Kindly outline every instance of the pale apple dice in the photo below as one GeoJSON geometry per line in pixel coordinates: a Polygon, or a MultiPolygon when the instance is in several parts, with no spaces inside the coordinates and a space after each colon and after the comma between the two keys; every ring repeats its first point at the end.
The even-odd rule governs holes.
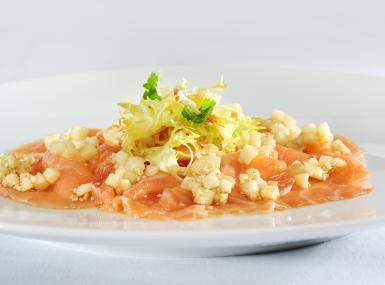
{"type": "Polygon", "coordinates": [[[260,133],[255,133],[251,135],[249,140],[249,144],[253,146],[259,148],[257,147],[261,147],[262,141],[262,137],[260,133]]]}
{"type": "Polygon", "coordinates": [[[123,176],[125,179],[129,179],[132,184],[137,183],[142,177],[142,176],[135,173],[131,171],[126,171],[124,176],[123,176]]]}
{"type": "Polygon", "coordinates": [[[289,170],[292,175],[295,175],[300,173],[304,173],[305,171],[305,166],[299,161],[298,160],[294,161],[289,167],[289,170]]]}
{"type": "Polygon", "coordinates": [[[94,185],[91,183],[85,183],[87,184],[83,184],[74,189],[73,193],[74,192],[78,197],[80,197],[90,192],[94,189],[94,185]]]}
{"type": "Polygon", "coordinates": [[[339,138],[332,143],[332,150],[335,151],[339,152],[343,154],[351,154],[351,151],[339,138]]]}
{"type": "Polygon", "coordinates": [[[0,165],[0,179],[3,179],[8,173],[8,168],[3,165],[0,165]]]}
{"type": "Polygon", "coordinates": [[[223,205],[227,203],[229,194],[225,193],[216,193],[214,197],[214,201],[218,204],[223,205]]]}
{"type": "Polygon", "coordinates": [[[239,159],[238,159],[240,163],[248,165],[258,154],[258,153],[257,149],[252,146],[248,144],[240,151],[239,155],[239,159]]]}
{"type": "Polygon", "coordinates": [[[310,176],[311,177],[322,181],[326,180],[328,176],[321,167],[305,162],[304,164],[307,172],[310,176]]]}
{"type": "Polygon", "coordinates": [[[142,176],[145,168],[144,159],[140,157],[129,157],[126,162],[126,164],[125,169],[130,172],[132,172],[138,175],[142,176]]]}
{"type": "Polygon", "coordinates": [[[120,179],[116,188],[116,189],[119,194],[124,192],[125,191],[129,190],[131,186],[131,183],[129,179],[120,179]]]}
{"type": "Polygon", "coordinates": [[[317,142],[318,141],[317,132],[317,127],[315,124],[311,123],[312,124],[305,125],[302,130],[302,142],[305,144],[313,144],[317,142]]]}
{"type": "Polygon", "coordinates": [[[334,158],[334,166],[337,167],[345,167],[347,165],[346,161],[340,158],[334,158]]]}
{"type": "Polygon", "coordinates": [[[318,139],[316,133],[303,133],[302,138],[304,144],[312,144],[316,143],[318,139]]]}
{"type": "Polygon", "coordinates": [[[334,166],[334,158],[330,156],[322,155],[319,159],[319,166],[327,172],[329,172],[334,166]]]}
{"type": "Polygon", "coordinates": [[[289,141],[289,136],[281,132],[276,132],[278,133],[274,133],[274,137],[276,141],[279,145],[286,145],[289,141]]]}
{"type": "Polygon", "coordinates": [[[115,174],[119,176],[121,178],[127,178],[129,177],[128,172],[126,169],[122,168],[118,168],[117,170],[116,168],[115,174]]]}
{"type": "Polygon", "coordinates": [[[205,188],[212,189],[218,187],[220,184],[220,182],[217,176],[214,172],[212,172],[202,178],[202,183],[205,188]]]}
{"type": "Polygon", "coordinates": [[[122,167],[126,165],[127,160],[129,156],[127,152],[123,151],[120,151],[112,155],[113,161],[118,167],[122,167]]]}
{"type": "Polygon", "coordinates": [[[241,183],[245,183],[249,180],[250,180],[248,175],[245,173],[243,173],[239,175],[240,184],[241,183]]]}
{"type": "Polygon", "coordinates": [[[72,142],[77,150],[81,149],[86,143],[84,140],[72,140],[72,142]]]}
{"type": "Polygon", "coordinates": [[[290,134],[289,138],[290,140],[294,140],[298,138],[299,137],[301,133],[301,129],[296,125],[296,122],[294,122],[294,124],[289,126],[290,130],[290,134]]]}
{"type": "Polygon", "coordinates": [[[305,125],[302,130],[303,133],[316,133],[317,131],[317,127],[314,123],[310,123],[310,124],[305,125]]]}
{"type": "Polygon", "coordinates": [[[19,162],[17,158],[13,155],[6,155],[6,157],[5,157],[7,162],[8,168],[13,169],[17,168],[19,166],[19,162]]]}
{"type": "Polygon", "coordinates": [[[205,205],[211,205],[213,202],[215,196],[215,192],[208,189],[203,188],[193,191],[194,201],[196,204],[205,205]]]}
{"type": "Polygon", "coordinates": [[[295,181],[296,185],[297,185],[302,188],[305,189],[309,188],[309,174],[307,173],[303,173],[295,175],[295,181]]]}
{"type": "Polygon", "coordinates": [[[245,194],[250,200],[254,201],[258,199],[259,195],[259,186],[256,180],[250,180],[240,185],[241,189],[241,192],[245,194]]]}
{"type": "Polygon", "coordinates": [[[319,160],[319,166],[328,172],[332,171],[335,168],[337,168],[346,166],[346,162],[344,160],[340,158],[336,158],[329,156],[321,156],[319,160]]]}
{"type": "Polygon", "coordinates": [[[20,180],[19,184],[15,186],[15,189],[22,192],[31,190],[34,187],[32,181],[31,182],[32,175],[28,173],[24,173],[20,175],[20,180]]]}
{"type": "Polygon", "coordinates": [[[256,180],[260,179],[260,173],[258,169],[254,168],[249,168],[246,172],[246,174],[249,180],[256,180]]]}
{"type": "Polygon", "coordinates": [[[282,122],[286,121],[286,120],[288,116],[283,112],[277,109],[273,109],[272,111],[271,118],[272,120],[282,122]]]}
{"type": "Polygon", "coordinates": [[[69,159],[73,159],[77,157],[78,155],[78,153],[74,145],[71,141],[65,140],[61,140],[51,144],[50,148],[49,146],[49,151],[53,154],[57,156],[60,156],[69,159]]]}
{"type": "Polygon", "coordinates": [[[89,129],[84,127],[78,126],[76,126],[71,129],[70,130],[70,135],[72,139],[77,140],[84,140],[88,137],[89,133],[89,129]]]}
{"type": "Polygon", "coordinates": [[[221,164],[221,157],[215,155],[215,154],[211,154],[207,156],[205,156],[205,159],[210,161],[214,164],[214,168],[215,168],[219,169],[221,164]]]}
{"type": "Polygon", "coordinates": [[[204,175],[209,173],[215,169],[215,165],[213,161],[202,159],[200,159],[193,162],[188,171],[191,174],[195,176],[196,175],[204,175]]]}
{"type": "Polygon", "coordinates": [[[99,145],[99,139],[95,136],[91,136],[93,137],[87,137],[85,140],[85,142],[90,144],[96,147],[99,145]]]}
{"type": "Polygon", "coordinates": [[[260,193],[261,197],[265,200],[272,200],[274,201],[278,199],[280,195],[278,184],[274,183],[267,183],[269,184],[261,185],[260,188],[260,193]]]}
{"type": "Polygon", "coordinates": [[[283,144],[287,142],[290,134],[290,129],[283,124],[281,123],[273,123],[270,128],[272,133],[273,134],[275,139],[278,144],[283,144]]]}
{"type": "Polygon", "coordinates": [[[262,134],[261,141],[262,146],[270,146],[274,147],[276,146],[276,142],[273,135],[269,134],[262,134]]]}
{"type": "Polygon", "coordinates": [[[85,161],[91,160],[93,158],[98,154],[97,148],[94,146],[90,144],[86,143],[79,151],[81,158],[85,161]]]}
{"type": "Polygon", "coordinates": [[[60,176],[60,172],[57,170],[53,168],[46,168],[43,174],[46,179],[50,184],[54,184],[59,178],[60,176]]]}
{"type": "Polygon", "coordinates": [[[115,174],[119,176],[120,179],[129,179],[132,185],[133,184],[137,182],[141,179],[142,176],[138,175],[135,173],[131,171],[127,171],[126,169],[122,168],[118,168],[117,170],[116,168],[115,174]]]}
{"type": "Polygon", "coordinates": [[[260,147],[257,151],[257,155],[259,156],[273,158],[274,154],[274,152],[275,152],[273,147],[269,146],[264,146],[260,147]]]}
{"type": "Polygon", "coordinates": [[[105,184],[113,188],[117,188],[120,180],[121,179],[119,175],[112,173],[111,172],[105,181],[105,184]]]}
{"type": "Polygon", "coordinates": [[[103,131],[103,136],[106,144],[114,146],[119,146],[122,138],[122,134],[120,130],[115,128],[110,128],[112,129],[107,129],[103,131]]]}
{"type": "Polygon", "coordinates": [[[28,153],[30,154],[24,154],[21,159],[20,161],[23,166],[24,167],[28,168],[38,160],[37,155],[33,153],[28,153]]]}
{"type": "Polygon", "coordinates": [[[307,163],[317,166],[318,166],[319,162],[318,161],[315,157],[311,157],[311,158],[307,160],[307,163]]]}
{"type": "Polygon", "coordinates": [[[60,139],[60,134],[52,134],[54,135],[49,135],[44,137],[44,143],[47,149],[55,142],[59,141],[60,139]]]}
{"type": "Polygon", "coordinates": [[[195,178],[191,177],[185,177],[183,181],[182,182],[181,187],[185,189],[187,189],[194,190],[194,191],[199,189],[203,187],[202,186],[200,182],[195,178]]]}
{"type": "Polygon", "coordinates": [[[224,178],[220,180],[220,185],[219,187],[221,192],[226,193],[231,193],[232,190],[235,184],[235,183],[234,179],[230,178],[224,178]]]}
{"type": "Polygon", "coordinates": [[[19,176],[15,173],[11,173],[7,175],[5,175],[7,176],[3,179],[2,184],[4,187],[13,187],[19,184],[19,176]]]}
{"type": "Polygon", "coordinates": [[[44,190],[49,187],[50,184],[49,183],[46,178],[45,178],[43,174],[39,173],[37,173],[37,174],[31,177],[31,181],[33,185],[33,188],[37,190],[44,190]]]}
{"type": "Polygon", "coordinates": [[[158,173],[159,171],[159,167],[151,165],[149,165],[145,168],[145,172],[144,174],[149,177],[154,175],[158,173]]]}
{"type": "Polygon", "coordinates": [[[327,122],[320,123],[317,129],[317,133],[319,140],[320,143],[323,144],[327,144],[333,141],[334,136],[333,135],[330,130],[328,125],[327,122]]]}

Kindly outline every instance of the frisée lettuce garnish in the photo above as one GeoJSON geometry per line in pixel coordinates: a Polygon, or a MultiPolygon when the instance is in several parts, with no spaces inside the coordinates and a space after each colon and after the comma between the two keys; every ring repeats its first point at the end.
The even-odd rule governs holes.
{"type": "Polygon", "coordinates": [[[221,152],[233,152],[244,145],[249,140],[250,136],[262,129],[262,119],[249,117],[244,114],[239,104],[233,104],[219,105],[220,97],[218,93],[229,87],[223,81],[223,76],[214,87],[201,87],[190,90],[186,80],[174,88],[169,88],[161,85],[158,74],[153,71],[143,86],[145,90],[144,94],[139,103],[125,102],[118,104],[121,108],[121,124],[123,135],[123,149],[132,155],[144,157],[148,161],[155,164],[161,169],[170,173],[176,173],[185,167],[180,163],[181,160],[191,162],[197,150],[208,144],[215,144],[221,152]]]}

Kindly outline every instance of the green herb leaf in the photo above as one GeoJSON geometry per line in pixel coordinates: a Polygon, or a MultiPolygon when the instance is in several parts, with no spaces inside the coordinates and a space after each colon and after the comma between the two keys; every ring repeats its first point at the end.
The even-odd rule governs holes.
{"type": "Polygon", "coordinates": [[[158,92],[159,76],[157,73],[154,72],[153,71],[147,80],[147,82],[143,84],[143,87],[146,89],[143,95],[143,99],[148,100],[146,99],[155,100],[161,100],[161,97],[160,97],[158,92]]]}
{"type": "Polygon", "coordinates": [[[214,108],[216,104],[215,100],[205,98],[203,102],[201,107],[199,109],[200,113],[198,114],[194,112],[194,111],[187,107],[185,107],[182,111],[182,116],[186,119],[193,122],[193,123],[200,124],[206,121],[213,111],[214,108]]]}

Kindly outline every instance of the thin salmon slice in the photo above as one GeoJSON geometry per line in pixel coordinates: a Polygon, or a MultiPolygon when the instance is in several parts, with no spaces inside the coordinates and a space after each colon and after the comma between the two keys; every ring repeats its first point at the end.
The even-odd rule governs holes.
{"type": "Polygon", "coordinates": [[[284,161],[273,159],[268,157],[258,156],[251,161],[249,165],[242,164],[238,161],[239,153],[235,153],[230,155],[227,155],[223,162],[221,166],[221,170],[223,174],[231,176],[235,178],[241,173],[245,172],[250,168],[255,168],[259,170],[263,179],[267,179],[285,170],[288,167],[284,161]]]}
{"type": "Polygon", "coordinates": [[[165,209],[173,211],[182,209],[193,204],[193,196],[191,191],[183,188],[179,185],[171,188],[167,188],[163,191],[159,200],[159,205],[163,207],[165,209]]]}
{"type": "Polygon", "coordinates": [[[285,161],[288,165],[292,164],[293,162],[297,160],[302,162],[307,160],[311,158],[311,155],[308,154],[301,151],[286,147],[277,145],[276,148],[277,153],[278,151],[278,159],[281,160],[285,161]]]}
{"type": "Polygon", "coordinates": [[[98,155],[89,162],[88,165],[95,178],[95,182],[102,182],[107,178],[110,173],[114,171],[114,165],[112,161],[112,155],[120,150],[120,148],[114,147],[107,145],[104,144],[99,147],[98,151],[98,155]]]}
{"type": "Polygon", "coordinates": [[[134,200],[148,200],[153,199],[155,200],[159,198],[159,196],[165,189],[174,187],[180,185],[181,181],[170,175],[166,173],[161,172],[153,176],[145,178],[140,181],[131,187],[130,191],[124,193],[129,197],[134,200]]]}
{"type": "MultiPolygon", "coordinates": [[[[136,184],[128,191],[123,194],[123,208],[127,213],[136,217],[146,218],[169,219],[174,216],[184,217],[198,215],[197,213],[189,212],[188,208],[193,205],[193,199],[191,191],[184,189],[180,187],[181,181],[170,175],[165,173],[159,173],[151,177],[145,178],[136,184]]],[[[192,206],[191,210],[201,209],[192,206]]]]}
{"type": "Polygon", "coordinates": [[[369,175],[364,165],[360,160],[353,156],[341,155],[335,155],[341,158],[346,161],[346,166],[336,169],[330,174],[330,178],[331,182],[338,184],[345,184],[350,185],[348,184],[362,183],[363,181],[368,179],[369,175]]]}
{"type": "Polygon", "coordinates": [[[44,169],[49,168],[54,168],[60,171],[60,177],[58,181],[50,188],[51,191],[56,193],[66,198],[68,198],[72,195],[73,189],[82,184],[86,183],[90,183],[94,181],[93,175],[89,168],[81,162],[71,160],[53,155],[48,152],[43,155],[42,164],[44,169]]]}
{"type": "MultiPolygon", "coordinates": [[[[334,152],[323,145],[319,145],[315,144],[317,145],[307,145],[304,150],[305,153],[317,156],[318,157],[322,155],[326,155],[335,156],[340,154],[336,152],[334,152]]],[[[339,135],[334,135],[335,139],[340,139],[351,151],[351,155],[348,156],[352,157],[354,157],[358,159],[362,159],[364,154],[364,151],[360,148],[354,144],[347,138],[343,136],[339,135]]]]}
{"type": "Polygon", "coordinates": [[[233,154],[227,156],[222,165],[221,170],[223,174],[236,178],[237,183],[235,188],[233,191],[239,192],[239,183],[238,178],[241,173],[245,173],[249,168],[253,168],[258,169],[260,173],[262,178],[267,181],[274,181],[278,182],[281,190],[289,188],[293,185],[294,179],[288,170],[286,162],[282,160],[278,160],[268,157],[258,156],[254,159],[253,159],[249,165],[239,163],[238,158],[238,154],[233,154]]]}
{"type": "Polygon", "coordinates": [[[219,205],[214,207],[209,210],[209,214],[214,216],[217,215],[230,214],[235,215],[253,213],[257,212],[260,213],[269,213],[274,211],[274,207],[275,203],[272,201],[261,201],[263,200],[253,202],[239,192],[233,191],[229,196],[228,204],[223,205],[219,205]]]}
{"type": "Polygon", "coordinates": [[[40,163],[42,170],[51,167],[60,171],[61,175],[58,181],[54,185],[43,191],[34,191],[22,192],[9,188],[0,187],[0,194],[10,198],[19,202],[25,203],[33,206],[47,208],[59,208],[64,209],[68,208],[72,209],[92,207],[96,205],[95,201],[89,200],[81,202],[79,201],[72,201],[70,198],[74,188],[84,183],[93,182],[93,176],[90,170],[82,163],[55,156],[46,151],[40,163]]]}
{"type": "Polygon", "coordinates": [[[21,156],[25,154],[34,153],[45,153],[47,150],[43,141],[44,140],[38,140],[34,142],[29,144],[26,144],[20,147],[13,151],[13,154],[17,156],[21,156]]]}
{"type": "Polygon", "coordinates": [[[352,151],[352,155],[358,159],[362,159],[364,154],[364,152],[361,148],[356,145],[350,140],[347,137],[339,135],[335,135],[336,140],[337,139],[339,139],[352,151]]]}
{"type": "Polygon", "coordinates": [[[373,190],[370,188],[365,188],[358,184],[351,185],[347,184],[336,184],[329,181],[319,182],[321,181],[312,181],[312,186],[308,189],[300,189],[296,187],[288,194],[279,198],[277,202],[279,208],[285,209],[290,208],[300,207],[309,205],[325,203],[327,202],[340,200],[353,198],[370,192],[373,190]]]}

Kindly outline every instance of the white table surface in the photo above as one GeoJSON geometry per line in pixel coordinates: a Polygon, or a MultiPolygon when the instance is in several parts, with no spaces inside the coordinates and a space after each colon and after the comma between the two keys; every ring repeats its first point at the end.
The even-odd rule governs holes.
{"type": "MultiPolygon", "coordinates": [[[[76,0],[58,1],[26,0],[22,1],[2,0],[0,4],[0,82],[38,77],[63,73],[147,65],[209,64],[222,63],[250,63],[313,67],[385,75],[385,54],[384,18],[385,1],[307,1],[200,1],[120,1],[76,0]]],[[[323,284],[383,284],[385,275],[385,226],[384,228],[353,235],[325,244],[293,251],[252,256],[208,259],[148,259],[101,256],[67,250],[42,243],[0,236],[0,284],[122,284],[124,280],[130,284],[235,284],[323,284]]],[[[2,104],[6,103],[6,97],[1,93],[2,104]]]]}

